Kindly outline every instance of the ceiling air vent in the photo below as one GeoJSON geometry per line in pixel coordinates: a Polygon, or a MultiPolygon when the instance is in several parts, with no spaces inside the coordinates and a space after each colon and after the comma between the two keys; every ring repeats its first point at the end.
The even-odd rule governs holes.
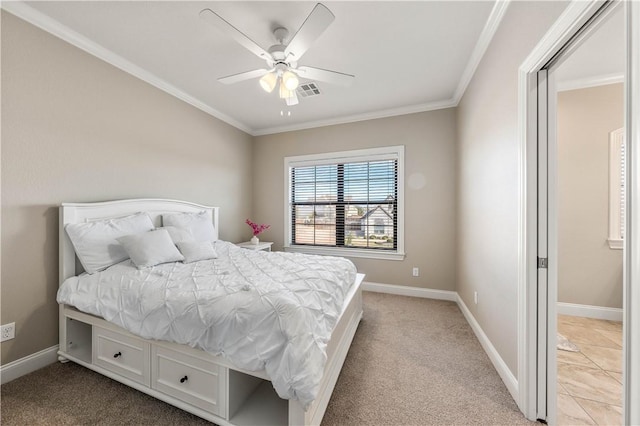
{"type": "Polygon", "coordinates": [[[305,83],[300,85],[297,89],[297,94],[304,98],[316,96],[321,94],[320,90],[316,83],[314,82],[308,82],[310,83],[305,83]]]}

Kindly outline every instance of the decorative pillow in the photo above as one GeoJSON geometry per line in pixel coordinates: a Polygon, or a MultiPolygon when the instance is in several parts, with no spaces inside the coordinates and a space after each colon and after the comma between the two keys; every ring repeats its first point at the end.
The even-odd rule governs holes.
{"type": "Polygon", "coordinates": [[[164,226],[166,227],[156,228],[158,230],[162,229],[167,230],[174,244],[185,241],[194,241],[194,238],[190,230],[188,229],[179,228],[174,226],[164,226]]]}
{"type": "Polygon", "coordinates": [[[178,248],[184,257],[184,263],[190,263],[202,260],[213,259],[218,257],[212,243],[207,241],[204,242],[200,241],[193,241],[189,242],[178,242],[177,244],[178,248]]]}
{"type": "Polygon", "coordinates": [[[195,241],[207,241],[211,242],[216,240],[214,227],[210,217],[205,210],[199,213],[186,213],[162,214],[163,226],[174,226],[182,229],[186,229],[190,231],[195,241]]]}
{"type": "Polygon", "coordinates": [[[117,239],[122,245],[135,265],[140,269],[153,266],[164,263],[180,261],[184,260],[184,256],[179,252],[166,229],[160,229],[144,233],[124,236],[117,239]]]}
{"type": "Polygon", "coordinates": [[[75,249],[76,254],[87,273],[92,274],[129,258],[126,252],[116,239],[122,236],[147,232],[155,228],[151,219],[146,213],[139,213],[125,217],[80,223],[66,224],[65,229],[75,249]]]}

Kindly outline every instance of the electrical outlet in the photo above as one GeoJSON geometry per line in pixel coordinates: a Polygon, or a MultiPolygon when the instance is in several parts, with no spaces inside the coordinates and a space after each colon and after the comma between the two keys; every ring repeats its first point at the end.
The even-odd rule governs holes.
{"type": "Polygon", "coordinates": [[[1,342],[12,339],[15,337],[15,322],[12,323],[4,325],[2,325],[0,329],[0,342],[1,342]]]}
{"type": "Polygon", "coordinates": [[[417,267],[413,267],[412,273],[413,277],[418,277],[419,275],[419,268],[417,267]]]}
{"type": "Polygon", "coordinates": [[[476,291],[474,291],[474,302],[477,306],[478,302],[478,292],[476,291]]]}

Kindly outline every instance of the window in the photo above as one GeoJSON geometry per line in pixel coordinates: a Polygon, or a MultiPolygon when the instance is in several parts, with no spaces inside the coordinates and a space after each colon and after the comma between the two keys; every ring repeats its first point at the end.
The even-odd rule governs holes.
{"type": "Polygon", "coordinates": [[[404,146],[380,148],[285,158],[286,192],[288,196],[286,201],[285,250],[321,254],[402,260],[404,256],[403,213],[403,180],[404,146]]]}
{"type": "Polygon", "coordinates": [[[611,249],[622,249],[623,247],[625,216],[625,154],[624,133],[622,127],[610,133],[609,137],[610,153],[609,202],[610,200],[609,213],[609,237],[608,241],[611,249]]]}

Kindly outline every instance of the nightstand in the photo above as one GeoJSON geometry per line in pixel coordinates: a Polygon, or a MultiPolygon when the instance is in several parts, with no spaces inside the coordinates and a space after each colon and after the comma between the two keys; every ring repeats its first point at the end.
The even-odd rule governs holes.
{"type": "Polygon", "coordinates": [[[254,244],[250,242],[242,242],[237,244],[236,245],[242,248],[253,250],[261,250],[270,252],[273,242],[259,242],[258,244],[254,244]]]}

